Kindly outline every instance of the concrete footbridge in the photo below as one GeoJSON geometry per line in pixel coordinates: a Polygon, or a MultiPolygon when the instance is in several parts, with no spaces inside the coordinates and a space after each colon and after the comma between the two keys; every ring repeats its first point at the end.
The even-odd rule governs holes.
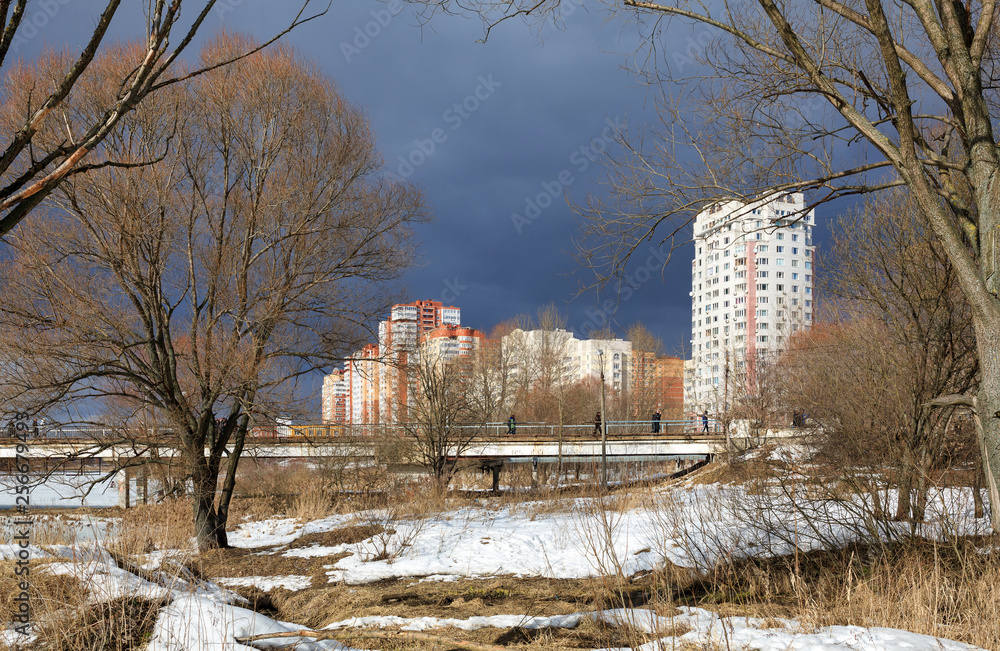
{"type": "MultiPolygon", "coordinates": [[[[608,422],[606,439],[602,444],[602,432],[593,425],[566,425],[518,424],[512,433],[507,424],[494,423],[456,428],[451,439],[457,442],[449,456],[465,459],[504,459],[510,462],[591,461],[597,458],[646,460],[703,457],[724,452],[727,438],[717,423],[708,426],[690,421],[663,421],[656,430],[647,422],[608,422]]],[[[414,427],[399,425],[284,425],[269,429],[256,428],[246,442],[245,453],[261,458],[372,457],[377,446],[390,438],[413,439],[414,427]]],[[[19,442],[29,457],[37,459],[98,459],[116,460],[153,454],[166,458],[177,455],[170,431],[129,435],[107,428],[90,427],[86,428],[56,428],[33,434],[25,441],[0,438],[0,458],[15,458],[19,442]]]]}

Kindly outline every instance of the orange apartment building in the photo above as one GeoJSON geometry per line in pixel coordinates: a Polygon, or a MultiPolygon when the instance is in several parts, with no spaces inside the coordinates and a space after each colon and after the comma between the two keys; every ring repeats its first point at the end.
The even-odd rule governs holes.
{"type": "Polygon", "coordinates": [[[679,358],[659,356],[652,352],[640,351],[633,351],[630,363],[630,390],[649,397],[642,401],[660,408],[664,419],[681,418],[683,409],[683,374],[684,360],[679,358]]]}
{"type": "Polygon", "coordinates": [[[476,329],[457,325],[443,324],[423,334],[421,338],[422,350],[431,355],[436,359],[447,361],[459,357],[465,357],[470,355],[481,347],[485,339],[485,333],[476,329]]]}
{"type": "Polygon", "coordinates": [[[410,358],[416,351],[423,334],[444,326],[455,328],[460,327],[460,309],[454,306],[445,306],[441,301],[420,300],[392,306],[389,319],[379,322],[379,343],[367,345],[352,355],[343,368],[325,377],[322,394],[323,418],[325,422],[365,424],[398,422],[406,418],[406,405],[410,403],[409,384],[405,370],[410,358]]]}
{"type": "Polygon", "coordinates": [[[661,411],[665,420],[683,418],[684,394],[684,359],[675,357],[660,357],[655,360],[654,375],[658,394],[661,398],[661,411]]]}
{"type": "Polygon", "coordinates": [[[324,377],[322,396],[322,420],[326,423],[343,423],[347,422],[349,394],[346,381],[347,377],[347,369],[337,369],[324,377]]]}

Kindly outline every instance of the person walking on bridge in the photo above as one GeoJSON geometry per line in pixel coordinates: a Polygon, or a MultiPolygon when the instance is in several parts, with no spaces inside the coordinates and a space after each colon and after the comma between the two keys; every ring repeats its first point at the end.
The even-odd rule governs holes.
{"type": "Polygon", "coordinates": [[[660,432],[660,428],[661,414],[658,408],[654,413],[651,418],[652,428],[652,433],[656,434],[660,432]]]}
{"type": "Polygon", "coordinates": [[[709,414],[707,408],[703,413],[701,418],[702,418],[703,429],[702,432],[707,434],[709,431],[709,414]]]}
{"type": "Polygon", "coordinates": [[[507,434],[512,436],[516,434],[516,419],[514,415],[511,415],[507,421],[508,427],[507,434]]]}
{"type": "Polygon", "coordinates": [[[601,412],[597,412],[595,417],[594,424],[594,437],[600,437],[602,433],[602,419],[601,412]]]}

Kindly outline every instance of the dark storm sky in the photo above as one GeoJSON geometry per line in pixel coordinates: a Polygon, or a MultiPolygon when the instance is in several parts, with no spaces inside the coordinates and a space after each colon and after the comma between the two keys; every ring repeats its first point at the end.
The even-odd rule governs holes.
{"type": "MultiPolygon", "coordinates": [[[[562,195],[581,202],[588,192],[598,192],[602,169],[591,148],[611,144],[609,125],[629,122],[631,129],[655,118],[652,106],[653,93],[627,69],[640,42],[636,27],[606,14],[595,0],[583,0],[561,23],[533,29],[515,20],[496,27],[485,44],[477,42],[485,33],[479,20],[444,16],[421,28],[410,7],[396,0],[389,4],[364,0],[341,0],[325,16],[294,31],[287,39],[315,62],[338,83],[347,99],[365,108],[390,169],[422,186],[435,219],[417,232],[422,248],[421,263],[404,276],[408,297],[443,300],[461,307],[463,323],[486,330],[503,320],[553,302],[569,315],[569,328],[580,334],[599,324],[593,294],[570,301],[580,268],[571,255],[579,223],[562,195]],[[517,228],[511,214],[525,215],[529,199],[543,203],[550,195],[556,198],[517,228]]],[[[690,246],[677,251],[661,279],[659,270],[639,277],[638,289],[618,303],[614,325],[620,334],[628,324],[641,320],[673,350],[690,337],[690,246]]],[[[44,45],[78,49],[104,4],[73,0],[53,0],[54,11],[35,4],[37,35],[18,45],[18,55],[29,57],[44,45]]],[[[264,39],[290,18],[292,3],[254,0],[222,0],[200,35],[204,39],[220,28],[247,32],[264,39]]],[[[681,24],[660,40],[661,56],[684,55],[694,42],[681,24]]],[[[112,34],[117,38],[135,38],[143,32],[142,13],[117,17],[112,34]]]]}

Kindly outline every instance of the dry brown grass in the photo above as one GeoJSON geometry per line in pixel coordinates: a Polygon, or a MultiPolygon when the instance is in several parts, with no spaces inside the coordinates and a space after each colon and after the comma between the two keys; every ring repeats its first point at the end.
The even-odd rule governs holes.
{"type": "MultiPolygon", "coordinates": [[[[60,609],[62,604],[69,603],[74,596],[85,591],[83,585],[75,578],[68,576],[57,576],[47,572],[43,568],[49,563],[41,559],[32,559],[30,563],[29,588],[28,592],[34,618],[45,616],[60,609]]],[[[15,568],[14,563],[4,563],[0,568],[0,618],[5,622],[12,622],[18,606],[14,599],[19,593],[19,583],[25,579],[14,574],[15,568]]]]}
{"type": "Polygon", "coordinates": [[[723,616],[747,616],[797,619],[808,627],[843,625],[895,628],[964,642],[987,649],[1000,649],[1000,553],[985,555],[976,551],[971,539],[954,546],[919,540],[888,548],[888,556],[883,548],[855,546],[844,550],[805,553],[770,559],[749,559],[720,566],[707,575],[698,575],[683,568],[665,568],[660,577],[642,588],[655,601],[695,605],[719,612],[723,616]]]}
{"type": "MultiPolygon", "coordinates": [[[[72,576],[52,574],[47,568],[54,560],[50,558],[36,558],[31,561],[27,582],[31,609],[32,632],[38,639],[29,648],[47,651],[138,651],[146,647],[162,601],[128,596],[96,602],[92,599],[87,581],[72,576]]],[[[12,621],[17,605],[13,598],[19,594],[18,584],[25,578],[15,576],[13,564],[5,564],[0,570],[0,617],[6,622],[12,621]]]]}
{"type": "Polygon", "coordinates": [[[154,600],[132,596],[128,596],[97,603],[70,603],[55,617],[43,620],[36,632],[39,640],[32,648],[48,651],[142,651],[147,646],[160,609],[165,604],[165,600],[154,600]]]}
{"type": "Polygon", "coordinates": [[[323,518],[331,514],[334,509],[334,501],[326,490],[322,486],[315,485],[306,487],[293,498],[288,514],[302,522],[323,518]]]}
{"type": "Polygon", "coordinates": [[[962,549],[943,547],[921,541],[868,567],[849,557],[846,565],[841,554],[839,563],[817,580],[801,599],[805,606],[799,608],[799,619],[816,625],[851,624],[896,628],[966,642],[987,649],[1000,649],[1000,555],[985,556],[973,551],[971,544],[962,549]]]}
{"type": "Polygon", "coordinates": [[[175,498],[160,503],[121,510],[119,519],[108,530],[107,538],[103,543],[109,550],[124,557],[131,558],[158,549],[192,549],[191,540],[193,536],[192,511],[191,503],[187,499],[175,498]]]}

